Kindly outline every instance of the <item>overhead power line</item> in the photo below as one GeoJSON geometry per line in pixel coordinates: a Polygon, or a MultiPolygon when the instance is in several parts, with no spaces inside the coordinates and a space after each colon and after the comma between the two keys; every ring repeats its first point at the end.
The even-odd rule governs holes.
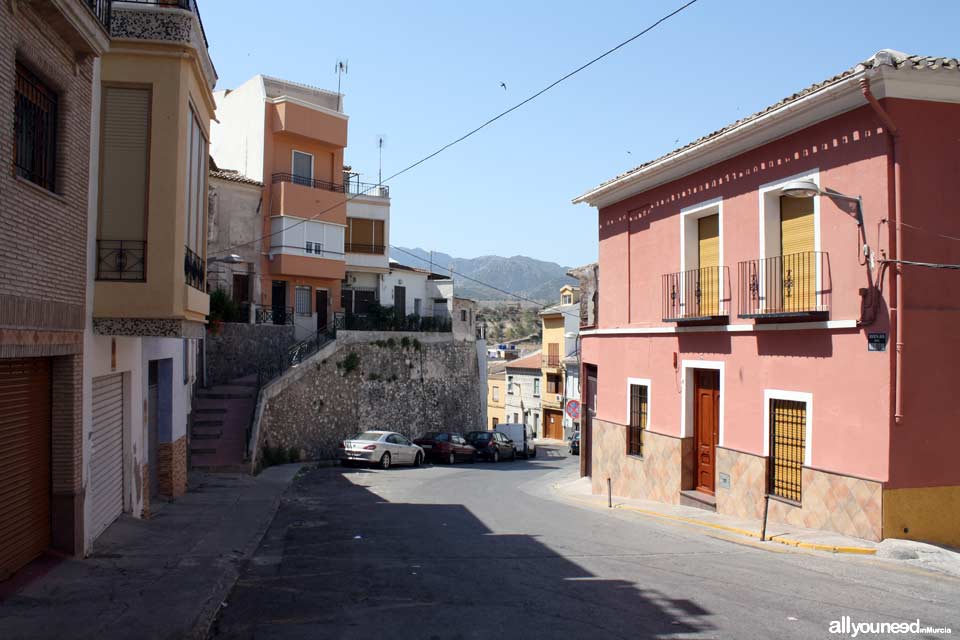
{"type": "MultiPolygon", "coordinates": [[[[382,180],[380,184],[385,184],[437,156],[445,151],[469,138],[490,125],[527,104],[596,63],[643,36],[696,3],[699,0],[690,0],[678,8],[660,18],[642,30],[573,70],[521,101],[496,115],[464,134],[411,164],[382,180]]],[[[306,222],[313,220],[341,205],[337,204],[327,208],[309,218],[302,219],[280,231],[270,233],[250,241],[233,245],[212,254],[217,255],[230,252],[236,249],[263,241],[306,222]]],[[[346,199],[350,201],[375,189],[378,185],[374,185],[346,199]]]]}

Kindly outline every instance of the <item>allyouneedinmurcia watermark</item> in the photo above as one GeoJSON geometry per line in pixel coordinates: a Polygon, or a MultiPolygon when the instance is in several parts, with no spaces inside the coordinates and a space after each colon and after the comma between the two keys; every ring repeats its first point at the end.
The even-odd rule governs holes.
{"type": "Polygon", "coordinates": [[[832,634],[840,634],[855,638],[861,635],[870,635],[889,634],[893,635],[906,634],[916,635],[921,634],[938,634],[949,635],[953,631],[948,627],[937,627],[922,623],[919,619],[909,622],[855,622],[848,616],[842,616],[840,620],[831,620],[828,631],[832,634]]]}

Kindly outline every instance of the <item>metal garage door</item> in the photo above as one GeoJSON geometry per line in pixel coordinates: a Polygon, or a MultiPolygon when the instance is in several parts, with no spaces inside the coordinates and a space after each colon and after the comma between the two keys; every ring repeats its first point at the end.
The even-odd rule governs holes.
{"type": "Polygon", "coordinates": [[[99,378],[93,379],[91,466],[90,496],[92,502],[91,539],[95,539],[121,514],[123,506],[123,412],[122,375],[118,374],[99,378]]]}
{"type": "Polygon", "coordinates": [[[50,362],[47,358],[0,360],[0,580],[41,554],[50,545],[50,502],[51,480],[50,464],[51,430],[51,403],[50,362]]]}

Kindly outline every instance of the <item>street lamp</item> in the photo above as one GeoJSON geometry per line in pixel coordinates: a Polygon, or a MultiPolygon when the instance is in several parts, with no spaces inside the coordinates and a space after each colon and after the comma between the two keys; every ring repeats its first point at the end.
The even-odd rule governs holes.
{"type": "Polygon", "coordinates": [[[856,203],[856,212],[853,216],[861,228],[863,226],[862,207],[862,199],[859,195],[855,197],[843,194],[830,189],[821,189],[814,181],[807,179],[789,181],[781,189],[781,193],[786,196],[794,198],[807,198],[819,195],[827,196],[832,199],[856,203]]]}
{"type": "Polygon", "coordinates": [[[220,262],[218,263],[231,264],[239,264],[245,262],[243,258],[237,254],[229,254],[223,257],[218,257],[208,258],[207,263],[210,264],[220,262]]]}

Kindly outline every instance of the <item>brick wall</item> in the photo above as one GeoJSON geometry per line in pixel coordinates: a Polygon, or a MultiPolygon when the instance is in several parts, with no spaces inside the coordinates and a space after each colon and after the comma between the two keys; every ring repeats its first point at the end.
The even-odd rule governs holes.
{"type": "Polygon", "coordinates": [[[157,479],[158,483],[158,494],[168,497],[179,497],[185,493],[187,486],[187,450],[186,435],[171,443],[161,443],[158,447],[157,463],[158,467],[157,479]]]}

